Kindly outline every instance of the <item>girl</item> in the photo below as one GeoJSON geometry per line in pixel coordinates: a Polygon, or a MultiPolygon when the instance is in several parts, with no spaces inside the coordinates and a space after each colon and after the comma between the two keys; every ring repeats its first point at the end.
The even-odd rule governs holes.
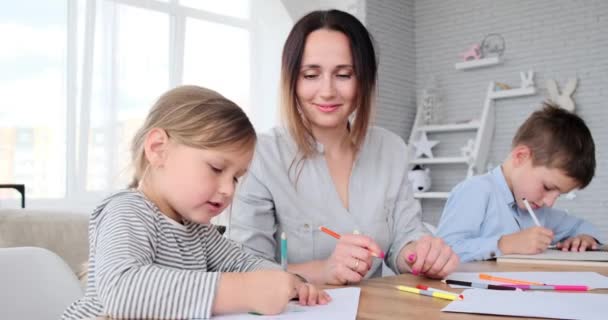
{"type": "Polygon", "coordinates": [[[120,318],[145,318],[166,319],[209,318],[212,314],[253,311],[264,314],[275,314],[282,311],[290,299],[299,296],[300,303],[310,305],[328,303],[328,294],[302,281],[295,275],[281,271],[279,266],[242,252],[237,246],[220,235],[210,223],[211,218],[217,215],[231,202],[238,179],[245,174],[251,160],[256,139],[255,131],[244,112],[236,105],[214,91],[194,86],[184,86],[173,89],[161,96],[150,112],[143,127],[137,133],[132,144],[132,159],[135,166],[135,177],[130,189],[119,192],[106,199],[93,213],[89,227],[90,253],[87,288],[85,296],[69,306],[63,316],[65,320],[105,316],[120,318]]]}
{"type": "Polygon", "coordinates": [[[341,11],[314,11],[299,20],[289,34],[283,49],[282,64],[282,110],[284,117],[284,128],[278,128],[259,140],[249,176],[239,189],[232,211],[230,237],[245,244],[250,251],[270,260],[278,257],[278,236],[285,231],[290,241],[288,270],[299,273],[314,283],[342,284],[362,281],[363,277],[380,276],[383,260],[396,273],[410,272],[436,278],[444,277],[455,269],[460,260],[441,239],[432,237],[422,224],[419,205],[415,200],[407,178],[407,149],[402,139],[386,130],[369,126],[376,85],[377,64],[375,51],[368,31],[354,16],[341,11]],[[322,225],[343,234],[338,241],[318,230],[322,225]]]}

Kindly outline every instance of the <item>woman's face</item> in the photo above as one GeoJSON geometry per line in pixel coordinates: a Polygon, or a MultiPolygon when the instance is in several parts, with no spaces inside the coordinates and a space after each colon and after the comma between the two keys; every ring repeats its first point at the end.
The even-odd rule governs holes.
{"type": "Polygon", "coordinates": [[[355,109],[357,83],[349,40],[342,32],[324,29],[320,29],[310,33],[307,37],[296,87],[296,94],[301,110],[309,121],[313,130],[320,129],[346,128],[349,116],[355,109]]]}

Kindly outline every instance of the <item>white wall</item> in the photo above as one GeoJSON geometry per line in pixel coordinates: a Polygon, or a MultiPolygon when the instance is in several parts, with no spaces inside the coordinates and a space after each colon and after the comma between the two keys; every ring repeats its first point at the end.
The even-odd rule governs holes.
{"type": "MultiPolygon", "coordinates": [[[[497,122],[489,158],[491,165],[498,165],[507,156],[512,136],[517,128],[545,97],[545,79],[556,79],[562,85],[571,77],[579,77],[579,86],[575,94],[578,113],[588,123],[596,143],[598,165],[594,180],[585,190],[578,192],[575,200],[560,200],[557,205],[591,221],[608,234],[608,125],[608,110],[606,106],[608,78],[608,2],[600,1],[543,0],[533,1],[515,0],[505,1],[466,0],[458,1],[414,0],[415,48],[404,46],[404,63],[408,63],[408,57],[415,53],[415,90],[419,94],[431,75],[437,75],[443,94],[443,115],[452,122],[478,117],[489,81],[494,80],[519,86],[519,72],[530,69],[536,70],[536,85],[542,89],[536,96],[499,101],[496,105],[497,122]],[[480,42],[487,33],[500,33],[506,41],[505,64],[468,71],[456,71],[453,64],[459,61],[458,55],[473,43],[480,42]]],[[[395,42],[408,42],[407,34],[392,31],[390,12],[402,12],[403,2],[368,1],[368,25],[381,41],[380,48],[395,42]],[[379,15],[373,14],[375,10],[390,11],[379,15]]],[[[448,189],[464,177],[461,167],[453,167],[448,170],[435,169],[433,183],[438,187],[448,189]]],[[[404,133],[394,130],[407,140],[416,106],[408,94],[401,103],[402,113],[401,120],[408,126],[404,133]]],[[[444,200],[424,200],[424,220],[434,222],[438,221],[444,200]]],[[[457,150],[464,144],[463,137],[453,135],[441,137],[441,143],[433,150],[440,153],[451,148],[457,150]]],[[[401,79],[404,72],[394,61],[394,68],[382,68],[381,79],[401,79]]],[[[380,103],[378,113],[391,112],[397,116],[394,106],[380,103]]],[[[392,99],[396,93],[380,90],[381,99],[392,99]]],[[[410,90],[411,76],[400,87],[406,92],[410,90]]],[[[392,127],[391,122],[378,121],[379,125],[392,127]]],[[[406,15],[404,21],[412,19],[406,15]]]]}
{"type": "Polygon", "coordinates": [[[376,48],[379,61],[378,80],[378,97],[374,124],[386,128],[403,137],[407,137],[414,120],[416,105],[416,62],[414,36],[415,25],[414,16],[414,0],[406,1],[368,1],[366,9],[367,18],[367,26],[375,40],[376,48]]]}
{"type": "Polygon", "coordinates": [[[365,23],[366,9],[366,0],[316,0],[312,1],[290,0],[281,0],[287,9],[293,21],[297,21],[299,18],[308,13],[315,10],[321,10],[336,9],[348,12],[356,17],[361,21],[365,23]]]}

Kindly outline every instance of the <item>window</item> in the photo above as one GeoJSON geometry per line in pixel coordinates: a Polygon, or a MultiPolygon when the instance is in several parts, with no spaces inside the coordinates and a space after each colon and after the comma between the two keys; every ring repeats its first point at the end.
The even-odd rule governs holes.
{"type": "MultiPolygon", "coordinates": [[[[214,1],[208,0],[53,0],[46,1],[23,0],[3,2],[0,6],[0,39],[6,44],[0,52],[0,95],[4,98],[0,108],[0,183],[21,183],[26,184],[28,207],[91,208],[105,195],[127,185],[131,177],[130,160],[130,141],[157,97],[169,88],[182,84],[194,84],[208,87],[221,93],[243,107],[255,123],[263,123],[263,129],[271,126],[276,110],[275,99],[281,46],[292,22],[279,0],[268,0],[262,5],[251,6],[251,0],[214,1]],[[255,72],[265,81],[251,81],[255,72]],[[258,102],[256,107],[251,106],[254,100],[258,102]]],[[[13,192],[0,189],[0,207],[18,207],[19,196],[13,192]]]]}
{"type": "Polygon", "coordinates": [[[0,13],[0,41],[5,44],[0,52],[0,95],[2,99],[0,106],[0,183],[26,183],[28,197],[55,198],[65,196],[66,174],[65,168],[66,156],[66,94],[65,90],[66,64],[66,18],[67,6],[66,1],[46,1],[25,0],[5,2],[0,13]]]}

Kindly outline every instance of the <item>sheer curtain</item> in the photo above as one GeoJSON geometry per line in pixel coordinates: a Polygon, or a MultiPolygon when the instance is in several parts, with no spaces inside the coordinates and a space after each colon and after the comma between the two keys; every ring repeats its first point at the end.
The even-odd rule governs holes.
{"type": "MultiPolygon", "coordinates": [[[[214,89],[236,102],[248,113],[260,132],[276,124],[276,117],[281,46],[293,22],[279,0],[259,2],[250,0],[217,1],[181,0],[61,0],[47,1],[25,0],[3,4],[0,16],[0,36],[4,42],[16,44],[0,52],[0,66],[4,71],[0,78],[0,94],[5,98],[0,107],[0,183],[26,183],[29,208],[67,208],[81,211],[90,210],[106,195],[125,186],[131,177],[129,145],[133,133],[141,124],[154,100],[167,89],[182,84],[196,84],[214,89]]],[[[0,208],[17,206],[18,196],[0,190],[0,208]]]]}

